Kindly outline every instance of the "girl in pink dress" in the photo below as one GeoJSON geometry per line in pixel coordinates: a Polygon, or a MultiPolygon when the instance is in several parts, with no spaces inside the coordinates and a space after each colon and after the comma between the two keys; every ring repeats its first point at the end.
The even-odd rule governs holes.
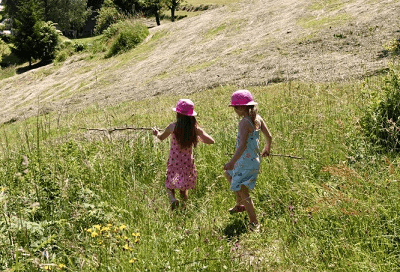
{"type": "Polygon", "coordinates": [[[179,202],[175,197],[175,189],[179,190],[181,196],[184,201],[186,201],[188,197],[188,190],[194,188],[197,180],[197,172],[194,161],[193,152],[193,147],[197,146],[198,141],[208,144],[214,144],[214,139],[198,126],[195,116],[198,114],[194,111],[194,103],[188,99],[180,99],[177,103],[176,108],[172,109],[177,113],[176,116],[177,120],[167,126],[161,134],[155,127],[152,134],[162,141],[171,135],[171,144],[169,157],[167,165],[166,182],[166,186],[171,202],[171,206],[172,210],[179,206],[179,202]]]}

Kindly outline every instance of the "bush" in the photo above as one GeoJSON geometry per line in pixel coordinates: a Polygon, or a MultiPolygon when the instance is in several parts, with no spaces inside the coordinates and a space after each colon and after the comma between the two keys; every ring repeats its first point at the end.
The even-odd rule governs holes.
{"type": "Polygon", "coordinates": [[[59,44],[59,38],[60,32],[56,28],[52,22],[38,21],[34,26],[34,40],[36,41],[35,48],[35,58],[45,61],[54,60],[56,53],[56,49],[59,44]]]}
{"type": "Polygon", "coordinates": [[[67,51],[66,50],[62,50],[64,51],[60,51],[56,56],[55,59],[54,59],[56,63],[63,62],[67,59],[69,55],[67,51]]]}
{"type": "Polygon", "coordinates": [[[138,22],[124,21],[111,26],[105,31],[105,39],[112,39],[114,36],[114,39],[107,55],[110,57],[119,53],[127,51],[133,48],[143,41],[149,34],[148,28],[144,25],[138,22]]]}
{"type": "Polygon", "coordinates": [[[100,9],[99,14],[96,18],[96,25],[94,30],[96,34],[102,34],[104,30],[105,30],[110,26],[115,23],[116,23],[124,18],[124,16],[119,12],[117,8],[113,3],[112,1],[105,1],[103,7],[100,9]]]}
{"type": "Polygon", "coordinates": [[[76,43],[75,42],[74,47],[75,52],[80,52],[84,51],[87,47],[87,45],[83,43],[76,43]]]}
{"type": "Polygon", "coordinates": [[[382,92],[373,93],[371,103],[364,116],[361,120],[361,124],[367,137],[374,143],[383,147],[388,151],[400,150],[400,71],[392,67],[386,77],[382,88],[382,92]]]}

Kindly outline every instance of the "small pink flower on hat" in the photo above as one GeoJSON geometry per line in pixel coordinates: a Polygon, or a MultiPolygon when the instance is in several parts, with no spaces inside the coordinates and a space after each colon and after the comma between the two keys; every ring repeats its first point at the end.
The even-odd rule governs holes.
{"type": "Polygon", "coordinates": [[[180,99],[177,103],[176,108],[173,108],[173,111],[175,111],[181,114],[188,116],[196,116],[197,114],[194,110],[194,103],[189,99],[180,99]]]}

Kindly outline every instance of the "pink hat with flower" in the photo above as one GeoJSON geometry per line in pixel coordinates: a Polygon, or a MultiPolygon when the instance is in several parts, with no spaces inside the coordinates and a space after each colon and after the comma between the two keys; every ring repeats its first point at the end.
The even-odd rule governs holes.
{"type": "Polygon", "coordinates": [[[234,92],[231,97],[231,104],[228,106],[244,106],[257,105],[257,104],[253,99],[252,94],[247,90],[239,90],[235,92],[234,92]]]}
{"type": "Polygon", "coordinates": [[[175,111],[181,114],[188,116],[196,116],[197,114],[194,110],[194,103],[189,99],[180,99],[177,103],[176,108],[173,108],[173,111],[175,111]]]}

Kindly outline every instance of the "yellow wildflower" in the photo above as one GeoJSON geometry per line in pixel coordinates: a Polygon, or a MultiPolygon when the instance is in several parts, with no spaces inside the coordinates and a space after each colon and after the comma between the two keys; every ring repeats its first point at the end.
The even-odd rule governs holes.
{"type": "Polygon", "coordinates": [[[102,229],[101,228],[101,225],[94,225],[93,227],[98,230],[102,229]]]}
{"type": "Polygon", "coordinates": [[[51,266],[50,266],[47,265],[42,268],[45,270],[50,271],[51,270],[51,266]]]}
{"type": "Polygon", "coordinates": [[[111,227],[113,225],[109,223],[108,225],[107,223],[107,227],[111,227]]]}
{"type": "Polygon", "coordinates": [[[130,259],[129,262],[131,264],[135,263],[136,261],[136,259],[130,259]]]}
{"type": "Polygon", "coordinates": [[[114,232],[118,232],[119,229],[116,225],[114,228],[114,232]]]}
{"type": "Polygon", "coordinates": [[[119,228],[121,231],[125,229],[126,229],[126,224],[125,226],[124,224],[119,227],[119,228]]]}
{"type": "Polygon", "coordinates": [[[61,263],[61,264],[58,265],[59,269],[64,269],[66,266],[65,265],[61,263]]]}
{"type": "Polygon", "coordinates": [[[110,228],[108,227],[103,227],[101,230],[101,232],[105,232],[110,230],[110,228]]]}
{"type": "Polygon", "coordinates": [[[85,230],[87,231],[86,232],[92,233],[92,229],[90,228],[85,230]]]}
{"type": "Polygon", "coordinates": [[[124,250],[129,250],[130,248],[128,244],[125,244],[123,247],[124,250]]]}
{"type": "Polygon", "coordinates": [[[134,243],[135,241],[135,243],[139,243],[140,240],[139,239],[135,239],[134,243]]]}
{"type": "Polygon", "coordinates": [[[98,236],[98,233],[95,231],[91,233],[91,236],[94,237],[98,236]]]}
{"type": "Polygon", "coordinates": [[[132,233],[132,236],[136,237],[140,237],[140,233],[132,233]]]}
{"type": "Polygon", "coordinates": [[[125,240],[129,240],[129,238],[128,237],[124,235],[123,238],[125,240]]]}

